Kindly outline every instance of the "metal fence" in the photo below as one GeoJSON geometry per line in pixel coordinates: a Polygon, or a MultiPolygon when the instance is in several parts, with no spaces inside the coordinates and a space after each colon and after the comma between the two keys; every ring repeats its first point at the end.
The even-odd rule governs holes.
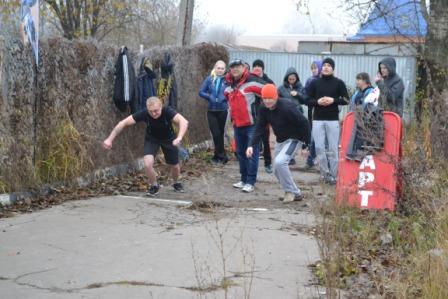
{"type": "MultiPolygon", "coordinates": [[[[231,60],[237,58],[242,59],[250,64],[256,59],[262,59],[265,64],[265,71],[268,75],[277,85],[282,84],[287,68],[291,67],[295,67],[302,83],[306,82],[306,79],[311,76],[310,66],[313,61],[322,59],[328,56],[332,57],[335,62],[335,76],[343,80],[351,92],[355,89],[355,80],[356,74],[363,72],[367,72],[373,82],[378,70],[378,62],[388,56],[374,55],[359,55],[337,54],[326,55],[318,54],[308,54],[277,52],[249,51],[231,50],[229,52],[231,60]]],[[[405,89],[405,114],[404,118],[407,122],[413,117],[412,113],[414,109],[416,82],[416,58],[412,56],[403,56],[401,57],[394,57],[397,64],[397,72],[404,81],[405,89]]],[[[341,113],[345,114],[347,108],[343,108],[341,113]]]]}

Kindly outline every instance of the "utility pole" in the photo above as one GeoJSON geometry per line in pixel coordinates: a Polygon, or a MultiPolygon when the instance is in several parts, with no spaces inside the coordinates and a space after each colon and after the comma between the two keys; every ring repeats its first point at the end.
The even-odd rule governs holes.
{"type": "Polygon", "coordinates": [[[194,0],[181,0],[179,8],[179,20],[178,24],[177,33],[176,46],[185,46],[190,45],[191,41],[192,29],[193,18],[194,6],[194,0]]]}

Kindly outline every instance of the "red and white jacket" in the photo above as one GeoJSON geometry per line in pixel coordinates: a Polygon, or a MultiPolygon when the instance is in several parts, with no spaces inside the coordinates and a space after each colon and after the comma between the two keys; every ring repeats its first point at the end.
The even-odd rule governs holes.
{"type": "Polygon", "coordinates": [[[241,127],[253,125],[255,124],[256,108],[255,102],[256,96],[261,97],[261,90],[265,82],[260,78],[250,74],[246,69],[243,73],[242,77],[237,81],[234,81],[229,71],[225,77],[227,85],[224,91],[224,94],[227,100],[229,106],[231,119],[235,127],[241,127]]]}

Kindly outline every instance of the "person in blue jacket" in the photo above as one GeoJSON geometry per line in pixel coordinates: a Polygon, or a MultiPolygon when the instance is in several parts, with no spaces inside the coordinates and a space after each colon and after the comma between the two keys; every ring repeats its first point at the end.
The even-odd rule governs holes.
{"type": "Polygon", "coordinates": [[[224,61],[218,60],[210,74],[204,81],[199,92],[200,97],[208,101],[208,108],[207,115],[209,127],[211,132],[214,144],[214,155],[212,159],[212,163],[217,164],[226,164],[228,160],[225,150],[224,143],[224,138],[225,128],[228,112],[228,106],[227,101],[224,95],[225,83],[224,77],[226,69],[226,65],[224,61]]]}
{"type": "Polygon", "coordinates": [[[367,95],[374,90],[371,84],[370,77],[367,73],[363,72],[356,75],[356,87],[357,87],[355,92],[351,98],[349,105],[350,112],[355,110],[357,106],[364,106],[364,100],[367,95]]]}

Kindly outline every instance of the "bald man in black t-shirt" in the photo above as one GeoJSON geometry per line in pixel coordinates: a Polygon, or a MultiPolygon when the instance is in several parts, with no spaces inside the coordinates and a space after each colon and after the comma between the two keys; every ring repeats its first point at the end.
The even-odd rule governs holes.
{"type": "Polygon", "coordinates": [[[178,148],[188,128],[188,122],[185,118],[170,107],[163,107],[160,99],[156,97],[151,97],[147,100],[146,109],[139,111],[129,116],[118,123],[107,138],[103,141],[103,147],[108,150],[112,149],[112,144],[115,138],[125,127],[133,125],[139,122],[146,122],[146,130],[144,152],[144,159],[145,169],[148,177],[149,187],[147,193],[150,196],[155,196],[159,191],[160,187],[157,182],[156,173],[154,169],[154,161],[159,148],[162,148],[166,163],[171,165],[171,172],[173,180],[173,187],[175,191],[182,192],[184,191],[182,184],[177,181],[180,173],[180,168],[178,154],[178,148]],[[179,132],[176,137],[172,125],[172,124],[173,122],[179,125],[179,132]]]}

